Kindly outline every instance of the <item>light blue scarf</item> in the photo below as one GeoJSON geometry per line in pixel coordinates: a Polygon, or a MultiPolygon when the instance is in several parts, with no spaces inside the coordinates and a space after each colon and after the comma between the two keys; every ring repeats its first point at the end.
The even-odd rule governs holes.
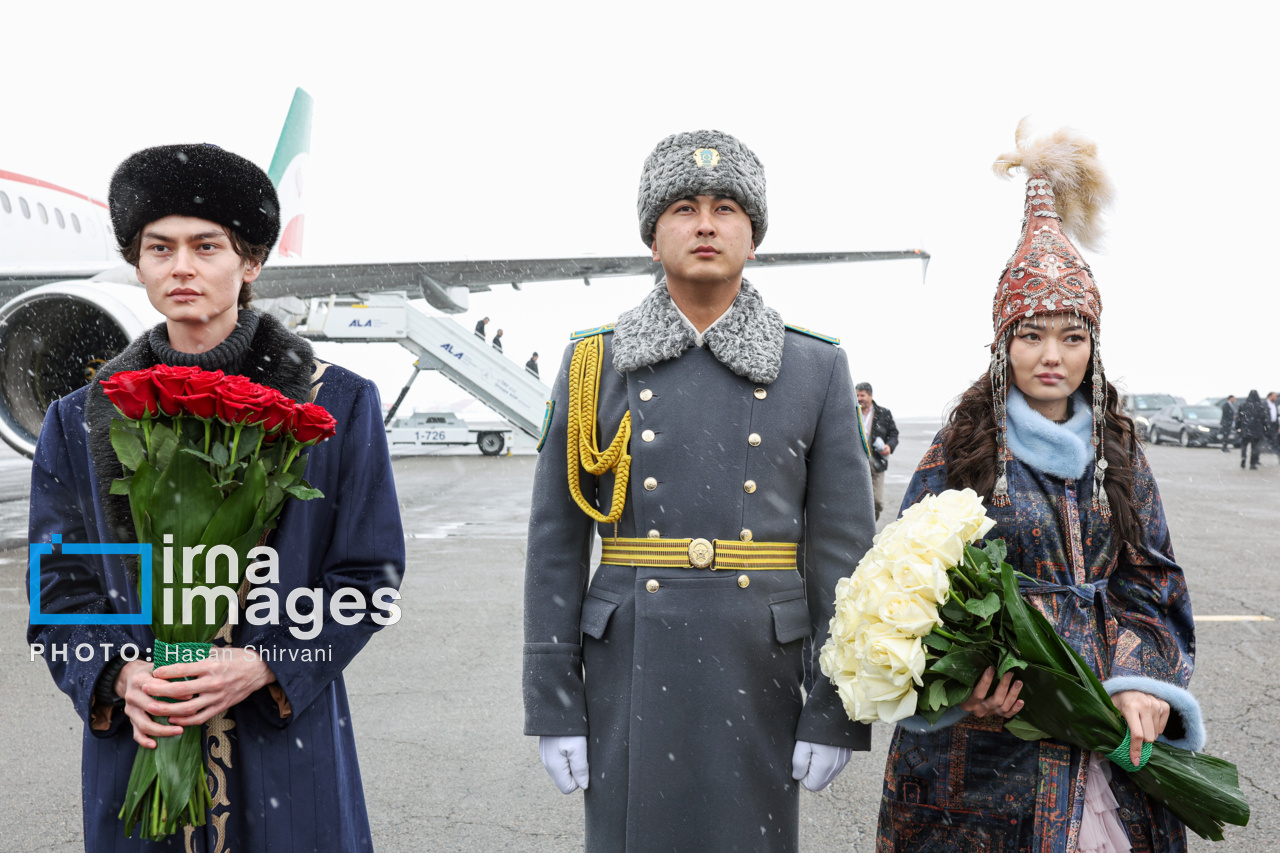
{"type": "Polygon", "coordinates": [[[1095,456],[1092,440],[1093,434],[1093,420],[1090,408],[1083,395],[1078,390],[1073,396],[1074,414],[1065,424],[1056,424],[1031,408],[1022,393],[1015,387],[1010,387],[1007,398],[1007,435],[1009,449],[1015,457],[1032,468],[1065,479],[1078,479],[1084,475],[1095,456]]]}

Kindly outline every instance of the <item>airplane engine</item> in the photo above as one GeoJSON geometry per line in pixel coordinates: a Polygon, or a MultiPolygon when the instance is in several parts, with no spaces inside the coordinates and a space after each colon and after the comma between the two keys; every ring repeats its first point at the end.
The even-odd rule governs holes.
{"type": "Polygon", "coordinates": [[[89,382],[101,366],[123,350],[137,335],[164,319],[150,304],[142,287],[98,281],[69,281],[43,285],[24,292],[0,308],[0,439],[30,458],[49,404],[89,382]]]}

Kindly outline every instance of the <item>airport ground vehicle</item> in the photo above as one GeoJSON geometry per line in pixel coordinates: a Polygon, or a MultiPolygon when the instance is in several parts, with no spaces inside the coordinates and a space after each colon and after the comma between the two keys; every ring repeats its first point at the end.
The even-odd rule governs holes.
{"type": "Polygon", "coordinates": [[[1220,408],[1210,405],[1170,405],[1149,416],[1148,439],[1152,444],[1158,444],[1165,440],[1175,440],[1182,446],[1205,446],[1222,443],[1220,408]]]}
{"type": "Polygon", "coordinates": [[[477,445],[481,453],[488,456],[497,456],[510,444],[511,429],[480,429],[470,427],[453,413],[439,412],[415,413],[395,420],[386,428],[388,443],[392,451],[439,445],[477,445]]]}

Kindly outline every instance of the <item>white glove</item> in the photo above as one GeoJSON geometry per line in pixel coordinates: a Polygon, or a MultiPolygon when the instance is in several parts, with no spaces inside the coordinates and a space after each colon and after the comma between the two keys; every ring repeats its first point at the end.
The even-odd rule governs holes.
{"type": "Polygon", "coordinates": [[[852,750],[848,748],[797,740],[793,753],[793,778],[799,781],[807,789],[815,792],[824,789],[836,778],[851,758],[852,750]]]}
{"type": "Polygon", "coordinates": [[[589,775],[587,755],[587,739],[583,736],[539,736],[539,753],[545,768],[559,790],[564,794],[569,794],[580,788],[587,789],[589,781],[589,775]]]}

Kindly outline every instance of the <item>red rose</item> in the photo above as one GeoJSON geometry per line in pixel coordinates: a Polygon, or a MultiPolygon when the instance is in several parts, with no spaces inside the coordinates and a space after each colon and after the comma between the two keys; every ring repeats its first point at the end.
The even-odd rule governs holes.
{"type": "Polygon", "coordinates": [[[203,372],[200,368],[188,366],[175,366],[159,364],[151,369],[152,380],[155,384],[159,408],[165,414],[171,417],[182,414],[181,405],[174,400],[174,396],[185,394],[187,381],[191,376],[203,372]]]}
{"type": "Polygon", "coordinates": [[[192,395],[216,394],[216,389],[226,376],[221,370],[213,371],[201,370],[187,379],[184,394],[192,395]]]}
{"type": "Polygon", "coordinates": [[[261,425],[269,432],[273,432],[282,428],[287,428],[292,418],[297,404],[292,399],[273,389],[267,389],[271,392],[269,401],[264,411],[264,418],[261,425]]]}
{"type": "Polygon", "coordinates": [[[217,392],[218,399],[217,410],[218,417],[229,423],[257,424],[266,418],[265,411],[272,402],[273,398],[278,392],[253,382],[242,376],[231,375],[225,377],[218,387],[217,392]]]}
{"type": "Polygon", "coordinates": [[[290,430],[295,440],[304,444],[313,444],[331,437],[336,433],[336,420],[324,408],[312,403],[306,403],[297,406],[294,411],[290,430]]]}
{"type": "Polygon", "coordinates": [[[218,416],[217,408],[218,397],[213,394],[182,394],[173,396],[173,401],[177,404],[188,414],[201,419],[209,420],[218,416]]]}
{"type": "Polygon", "coordinates": [[[100,380],[103,392],[126,418],[138,420],[146,416],[155,416],[159,410],[150,370],[121,371],[106,379],[100,380]]]}

